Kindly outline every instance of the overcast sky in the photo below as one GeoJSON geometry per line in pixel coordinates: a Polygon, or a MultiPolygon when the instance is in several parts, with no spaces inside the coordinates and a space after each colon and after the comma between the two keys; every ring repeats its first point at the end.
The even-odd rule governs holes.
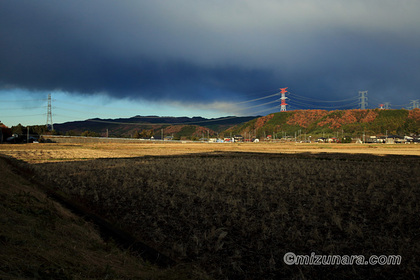
{"type": "Polygon", "coordinates": [[[356,107],[358,91],[368,91],[370,108],[378,107],[378,103],[389,102],[396,108],[420,97],[420,0],[350,0],[258,0],[201,1],[197,0],[111,1],[43,1],[0,1],[0,98],[6,101],[0,104],[0,120],[11,125],[26,121],[18,115],[41,112],[32,122],[45,123],[45,99],[50,92],[57,107],[54,112],[63,117],[57,122],[94,117],[125,117],[137,115],[201,115],[209,117],[232,115],[243,115],[278,105],[257,106],[279,97],[263,99],[252,103],[238,103],[276,93],[280,87],[289,87],[291,105],[294,93],[296,98],[307,97],[294,105],[310,104],[309,99],[330,101],[347,99],[356,107]],[[36,112],[29,110],[38,106],[44,106],[36,112]],[[29,101],[16,103],[20,99],[29,101]],[[120,108],[128,108],[124,113],[120,108]]]}

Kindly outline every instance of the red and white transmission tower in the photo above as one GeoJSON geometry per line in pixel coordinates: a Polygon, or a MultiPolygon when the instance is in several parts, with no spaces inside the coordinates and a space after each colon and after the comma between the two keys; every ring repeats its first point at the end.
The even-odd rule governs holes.
{"type": "Polygon", "coordinates": [[[379,103],[380,109],[384,109],[384,104],[380,104],[379,103]]]}
{"type": "Polygon", "coordinates": [[[287,91],[286,89],[289,87],[285,87],[287,88],[280,88],[281,98],[280,97],[281,101],[281,107],[280,111],[286,111],[286,105],[289,105],[285,103],[287,102],[286,101],[287,97],[285,95],[287,91]]]}

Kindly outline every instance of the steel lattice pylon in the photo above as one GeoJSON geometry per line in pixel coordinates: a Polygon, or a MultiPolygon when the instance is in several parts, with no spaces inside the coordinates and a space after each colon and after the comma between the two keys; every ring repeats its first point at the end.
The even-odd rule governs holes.
{"type": "Polygon", "coordinates": [[[53,126],[52,113],[51,98],[51,94],[49,94],[48,97],[47,115],[47,124],[46,124],[48,129],[53,130],[54,130],[53,126]]]}

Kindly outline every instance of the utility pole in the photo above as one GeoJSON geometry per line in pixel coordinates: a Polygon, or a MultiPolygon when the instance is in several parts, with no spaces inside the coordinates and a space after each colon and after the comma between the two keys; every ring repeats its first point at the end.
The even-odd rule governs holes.
{"type": "Polygon", "coordinates": [[[368,106],[368,102],[367,102],[368,100],[367,95],[368,91],[359,91],[360,109],[364,110],[368,106]]]}
{"type": "Polygon", "coordinates": [[[107,127],[106,132],[106,136],[108,139],[109,135],[109,132],[107,127]]]}
{"type": "Polygon", "coordinates": [[[48,98],[47,115],[47,130],[50,126],[51,130],[54,130],[53,126],[52,113],[51,98],[51,94],[48,94],[48,98]]]}
{"type": "Polygon", "coordinates": [[[27,143],[29,143],[29,126],[27,126],[27,143]]]}
{"type": "Polygon", "coordinates": [[[163,128],[161,130],[161,140],[164,141],[164,137],[163,128]]]}

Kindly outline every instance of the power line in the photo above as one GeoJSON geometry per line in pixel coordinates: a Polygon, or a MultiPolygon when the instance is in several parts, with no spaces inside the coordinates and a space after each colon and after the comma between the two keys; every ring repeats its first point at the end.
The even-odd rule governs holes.
{"type": "Polygon", "coordinates": [[[297,105],[303,105],[304,107],[311,108],[331,109],[342,108],[346,107],[350,107],[358,104],[358,101],[350,103],[340,105],[330,106],[324,106],[309,104],[304,102],[298,101],[294,99],[289,99],[289,103],[297,105]]]}
{"type": "Polygon", "coordinates": [[[278,102],[278,100],[274,100],[274,101],[267,102],[262,104],[251,106],[238,109],[235,111],[239,111],[248,109],[262,106],[270,104],[277,102],[278,102]]]}
{"type": "Polygon", "coordinates": [[[291,92],[288,101],[291,106],[299,108],[303,107],[309,109],[337,109],[349,107],[353,107],[359,103],[358,101],[359,99],[358,97],[354,97],[340,100],[319,100],[299,95],[295,93],[291,92]],[[331,105],[325,105],[329,103],[331,105]]]}
{"type": "MultiPolygon", "coordinates": [[[[278,102],[278,100],[274,100],[272,101],[256,105],[245,107],[234,110],[235,111],[240,111],[263,106],[277,102],[278,102]]],[[[244,101],[237,103],[230,104],[228,105],[244,104],[249,102],[253,102],[276,96],[279,94],[277,93],[274,94],[262,97],[255,99],[244,101]]],[[[60,106],[54,106],[54,109],[58,109],[66,111],[78,112],[79,113],[90,113],[87,111],[70,109],[68,108],[64,108],[60,106]]],[[[73,102],[62,101],[60,102],[65,103],[87,107],[93,107],[93,106],[75,103],[73,102]]],[[[94,113],[100,115],[109,116],[109,114],[98,113],[94,113]]],[[[127,109],[125,108],[119,108],[117,109],[127,111],[127,109]]],[[[154,117],[150,117],[147,116],[143,117],[140,118],[156,118],[154,117]]],[[[104,107],[110,109],[110,107],[105,106],[101,106],[99,107],[104,107]]]]}
{"type": "MultiPolygon", "coordinates": [[[[215,122],[225,120],[237,118],[240,118],[236,116],[232,116],[232,117],[213,119],[201,121],[182,122],[180,123],[150,123],[130,122],[125,122],[111,121],[101,120],[89,119],[85,121],[87,121],[103,123],[114,124],[135,125],[195,125],[201,123],[215,122]]],[[[276,109],[279,107],[277,106],[253,112],[250,114],[256,114],[267,111],[276,109]]],[[[269,102],[255,106],[251,106],[256,107],[265,105],[277,102],[277,100],[274,101],[270,102],[269,102]]],[[[154,117],[149,117],[152,118],[154,117]]]]}
{"type": "Polygon", "coordinates": [[[57,117],[70,118],[76,118],[78,117],[66,115],[59,113],[54,113],[55,119],[57,119],[57,117]]]}
{"type": "Polygon", "coordinates": [[[236,103],[231,103],[231,105],[236,105],[252,102],[268,98],[279,95],[279,93],[275,93],[275,94],[270,95],[259,98],[254,99],[240,102],[236,103]]]}
{"type": "Polygon", "coordinates": [[[9,108],[4,108],[0,109],[3,111],[10,110],[18,110],[22,109],[26,110],[33,109],[44,109],[47,107],[45,106],[40,106],[36,107],[17,107],[13,108],[7,107],[9,108]]]}
{"type": "Polygon", "coordinates": [[[251,92],[248,94],[244,94],[244,96],[251,96],[258,95],[264,93],[272,92],[278,89],[270,89],[268,90],[264,90],[251,92]]]}
{"type": "MultiPolygon", "coordinates": [[[[70,104],[71,105],[76,105],[85,107],[94,108],[100,107],[110,109],[122,110],[126,111],[131,109],[134,111],[138,111],[138,109],[129,108],[123,107],[125,108],[117,107],[113,107],[98,105],[89,105],[78,103],[67,101],[53,99],[56,101],[60,103],[70,104]]],[[[247,100],[235,103],[229,103],[229,105],[237,105],[252,102],[268,98],[278,95],[279,95],[279,93],[276,93],[269,95],[253,99],[249,100],[247,100]]]]}
{"type": "Polygon", "coordinates": [[[5,100],[1,99],[2,104],[3,103],[8,102],[20,102],[18,103],[25,102],[40,101],[47,101],[47,99],[30,99],[22,100],[24,99],[14,100],[5,100]]]}
{"type": "Polygon", "coordinates": [[[392,104],[393,106],[400,107],[409,107],[410,104],[404,104],[400,105],[392,104]]]}
{"type": "Polygon", "coordinates": [[[335,101],[327,100],[322,100],[305,97],[292,92],[288,92],[293,96],[291,97],[298,97],[294,99],[301,99],[312,102],[325,103],[340,103],[348,101],[352,101],[358,99],[358,97],[354,97],[341,100],[333,100],[335,101]]]}
{"type": "MultiPolygon", "coordinates": [[[[65,108],[58,106],[53,106],[54,109],[57,109],[65,111],[69,111],[79,113],[93,113],[88,111],[77,110],[66,108],[65,108]]],[[[95,112],[96,115],[110,116],[110,114],[100,113],[95,112]]]]}
{"type": "MultiPolygon", "coordinates": [[[[294,93],[290,93],[292,98],[289,98],[288,101],[292,107],[296,108],[319,109],[336,109],[348,107],[356,107],[358,104],[365,108],[367,107],[367,91],[359,92],[359,97],[356,97],[339,100],[318,100],[311,98],[298,95],[294,93]]],[[[75,109],[52,106],[52,100],[62,103],[80,106],[90,108],[95,108],[102,107],[108,109],[114,109],[127,111],[131,108],[118,108],[106,106],[82,104],[68,101],[52,99],[50,94],[47,99],[31,99],[15,101],[17,100],[5,100],[4,102],[43,101],[48,100],[47,111],[47,125],[53,126],[52,117],[52,109],[57,109],[64,112],[93,113],[93,111],[75,110],[75,109]]],[[[165,123],[125,122],[97,120],[89,119],[88,121],[116,124],[143,125],[192,125],[219,121],[236,118],[238,117],[225,117],[227,118],[214,119],[199,121],[192,121],[177,123],[165,123]]],[[[280,95],[280,93],[276,93],[235,103],[228,103],[233,106],[259,101],[280,95]]],[[[268,105],[280,101],[277,99],[272,101],[232,110],[236,112],[247,110],[268,105]]],[[[39,107],[15,108],[6,108],[1,110],[33,109],[44,108],[46,106],[37,106],[39,107]]],[[[278,106],[269,108],[250,113],[251,114],[255,114],[272,110],[277,109],[278,106]]],[[[46,114],[34,114],[30,115],[8,116],[9,117],[22,117],[41,116],[46,114]]],[[[418,100],[412,100],[411,104],[413,108],[419,107],[418,100]]],[[[153,119],[158,118],[153,116],[139,116],[140,119],[148,118],[153,119]]],[[[396,107],[409,107],[410,104],[398,105],[392,105],[396,107]]],[[[54,115],[61,117],[76,118],[74,117],[66,116],[59,113],[54,115]]],[[[110,117],[108,113],[94,113],[96,114],[110,117]]],[[[133,109],[133,111],[138,111],[137,109],[133,109]]]]}
{"type": "Polygon", "coordinates": [[[45,116],[46,114],[44,113],[42,114],[38,114],[22,115],[18,115],[10,116],[12,115],[7,115],[8,118],[13,118],[26,117],[41,116],[45,116]]]}
{"type": "Polygon", "coordinates": [[[258,114],[262,112],[270,111],[271,110],[278,109],[278,106],[274,106],[276,107],[273,107],[266,109],[254,112],[250,113],[253,115],[258,114]]]}
{"type": "Polygon", "coordinates": [[[128,111],[138,111],[138,109],[130,108],[123,107],[125,108],[119,107],[114,107],[99,105],[90,105],[78,103],[68,101],[58,100],[54,99],[54,101],[58,101],[56,102],[61,103],[72,105],[76,105],[84,107],[92,108],[96,108],[95,109],[99,107],[109,109],[121,110],[128,111]]]}
{"type": "MultiPolygon", "coordinates": [[[[172,125],[191,124],[202,123],[211,122],[230,119],[237,118],[236,116],[234,117],[230,117],[215,119],[200,121],[194,121],[178,123],[151,123],[121,122],[112,121],[100,120],[89,119],[86,121],[91,121],[105,123],[120,124],[153,125],[172,125]]],[[[75,110],[59,107],[54,106],[55,109],[60,109],[64,111],[70,111],[78,113],[90,113],[86,111],[75,110]]],[[[248,107],[242,109],[247,109],[261,106],[269,104],[276,102],[277,101],[272,101],[266,103],[254,106],[248,107]]],[[[155,119],[159,117],[149,116],[138,116],[132,118],[138,118],[145,119],[143,118],[155,119]]],[[[109,114],[105,114],[97,113],[95,114],[105,115],[109,117],[109,114]]],[[[65,115],[60,114],[57,115],[64,117],[63,116],[65,115]]],[[[66,117],[70,117],[71,116],[64,116],[66,117]]]]}
{"type": "Polygon", "coordinates": [[[378,99],[371,97],[369,98],[374,101],[374,102],[379,104],[380,106],[382,103],[382,107],[385,107],[382,109],[390,109],[391,102],[390,104],[390,102],[386,102],[380,101],[378,99]]]}
{"type": "MultiPolygon", "coordinates": [[[[410,104],[412,103],[400,104],[393,104],[392,102],[392,106],[397,107],[408,107],[406,108],[410,107],[410,104]]],[[[385,108],[386,109],[390,109],[391,103],[389,102],[384,102],[385,108]],[[388,103],[388,108],[386,107],[387,105],[388,103]]],[[[369,97],[369,98],[378,103],[382,103],[382,102],[375,98],[369,97]]]]}

